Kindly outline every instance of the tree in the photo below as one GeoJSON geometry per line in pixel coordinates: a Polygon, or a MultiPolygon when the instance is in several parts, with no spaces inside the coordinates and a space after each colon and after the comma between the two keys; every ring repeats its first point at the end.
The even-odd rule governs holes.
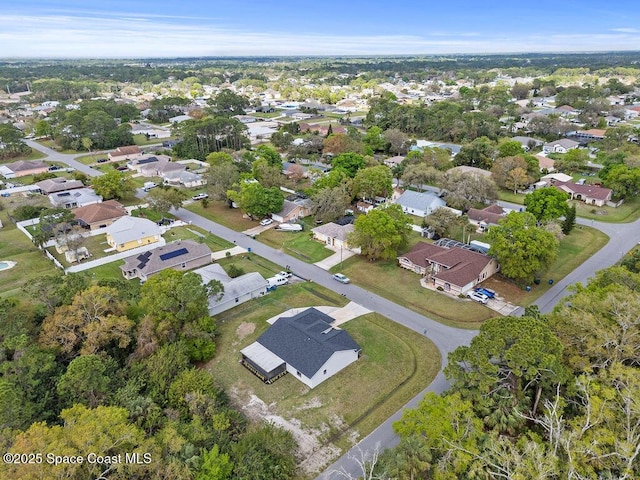
{"type": "Polygon", "coordinates": [[[365,168],[357,171],[353,183],[353,190],[354,196],[366,199],[374,199],[378,197],[386,198],[390,196],[393,188],[392,183],[392,174],[390,169],[383,164],[378,166],[365,168]]]}
{"type": "Polygon", "coordinates": [[[513,140],[505,139],[498,144],[498,148],[497,157],[515,157],[519,155],[523,155],[525,153],[523,148],[520,142],[513,140]]]}
{"type": "Polygon", "coordinates": [[[183,158],[195,158],[204,161],[209,153],[229,150],[238,151],[251,145],[246,135],[247,127],[237,119],[223,116],[207,117],[200,120],[188,120],[173,126],[173,132],[176,137],[183,138],[180,142],[174,146],[173,150],[176,155],[183,158]]]}
{"type": "Polygon", "coordinates": [[[282,159],[280,155],[274,148],[267,145],[260,145],[255,149],[254,153],[257,160],[265,160],[268,165],[270,166],[279,168],[280,172],[282,169],[282,159]]]}
{"type": "Polygon", "coordinates": [[[206,161],[213,167],[223,165],[221,164],[233,163],[234,161],[233,157],[227,152],[218,151],[210,153],[206,156],[206,161]]]}
{"type": "Polygon", "coordinates": [[[476,204],[486,204],[494,202],[498,197],[497,189],[496,185],[492,179],[476,173],[467,173],[454,170],[445,173],[440,186],[445,193],[445,197],[449,206],[461,209],[467,209],[476,204]]]}
{"type": "Polygon", "coordinates": [[[187,196],[185,192],[174,187],[170,187],[166,188],[158,188],[150,190],[147,196],[147,200],[151,209],[161,213],[166,214],[173,208],[177,209],[181,207],[184,200],[186,200],[187,196]]]}
{"type": "Polygon", "coordinates": [[[543,272],[555,260],[559,244],[554,235],[537,226],[536,218],[529,212],[512,212],[499,221],[499,225],[491,227],[487,234],[487,240],[491,245],[490,254],[496,256],[501,266],[502,274],[521,283],[530,282],[536,274],[543,272]]]}
{"type": "Polygon", "coordinates": [[[365,135],[363,140],[365,144],[371,148],[375,152],[381,152],[385,150],[387,145],[387,141],[383,135],[382,129],[376,126],[370,127],[365,135]]]}
{"type": "Polygon", "coordinates": [[[232,457],[234,465],[233,478],[239,480],[288,480],[294,478],[296,469],[296,462],[294,454],[296,447],[296,443],[291,433],[272,424],[266,423],[245,433],[236,444],[232,445],[232,457]]]}
{"type": "Polygon", "coordinates": [[[501,187],[514,191],[521,189],[532,182],[533,178],[527,174],[528,168],[528,162],[521,156],[509,156],[497,158],[494,162],[491,171],[493,180],[501,187]]]}
{"type": "Polygon", "coordinates": [[[358,170],[359,170],[365,167],[365,160],[363,156],[356,153],[340,153],[342,154],[335,156],[332,162],[332,167],[335,169],[341,169],[345,171],[350,178],[354,178],[358,170]]]}
{"type": "Polygon", "coordinates": [[[569,235],[575,225],[576,221],[576,207],[572,203],[567,209],[564,220],[563,220],[561,228],[564,235],[569,235]]]}
{"type": "Polygon", "coordinates": [[[345,214],[345,211],[349,206],[351,198],[347,190],[346,185],[340,185],[335,187],[326,187],[318,190],[311,197],[315,219],[325,223],[334,221],[345,214]]]}
{"type": "Polygon", "coordinates": [[[588,152],[583,149],[579,149],[575,148],[577,149],[572,149],[563,155],[561,159],[557,160],[555,165],[557,169],[562,170],[569,172],[573,172],[578,171],[584,169],[585,165],[589,159],[588,152]]]}
{"type": "Polygon", "coordinates": [[[425,185],[432,185],[440,183],[443,176],[442,172],[425,163],[419,163],[407,166],[401,178],[403,184],[406,185],[412,186],[422,192],[425,185]]]}
{"type": "Polygon", "coordinates": [[[397,155],[403,155],[407,153],[410,146],[412,142],[407,135],[398,129],[389,129],[383,132],[384,139],[387,145],[387,152],[397,155]]]}
{"type": "Polygon", "coordinates": [[[108,360],[96,355],[84,355],[76,358],[71,361],[64,375],[61,376],[57,384],[57,391],[60,396],[72,404],[81,403],[93,408],[101,404],[109,392],[109,388],[111,380],[108,374],[108,360]]]}
{"type": "Polygon", "coordinates": [[[23,140],[23,134],[20,130],[9,123],[2,123],[0,126],[0,160],[4,160],[31,153],[31,149],[23,140]]]}
{"type": "Polygon", "coordinates": [[[238,204],[239,208],[249,215],[256,217],[261,218],[271,213],[279,212],[282,208],[284,201],[284,197],[281,191],[276,187],[266,188],[256,182],[242,182],[237,190],[228,190],[227,195],[230,200],[238,204]]]}
{"type": "Polygon", "coordinates": [[[92,186],[97,194],[101,196],[106,200],[110,199],[114,199],[118,200],[133,195],[136,187],[132,180],[117,170],[110,170],[103,175],[94,177],[92,182],[92,186]]]}
{"type": "Polygon", "coordinates": [[[230,480],[233,469],[233,465],[228,454],[220,452],[219,446],[216,444],[208,451],[203,450],[201,453],[201,458],[202,462],[198,472],[195,477],[195,480],[230,480]]]}
{"type": "Polygon", "coordinates": [[[398,250],[406,246],[411,228],[411,218],[402,212],[402,208],[395,203],[385,208],[375,209],[364,215],[359,216],[355,222],[355,228],[348,238],[349,245],[353,247],[360,247],[363,255],[371,261],[380,259],[387,260],[393,259],[397,256],[398,250]]]}
{"type": "Polygon", "coordinates": [[[228,89],[223,89],[214,97],[208,100],[208,102],[215,114],[230,117],[236,115],[241,115],[245,114],[245,110],[250,104],[249,100],[245,97],[234,92],[228,89]]]}
{"type": "Polygon", "coordinates": [[[231,189],[234,184],[238,182],[240,175],[239,169],[237,167],[233,162],[225,162],[217,163],[210,168],[208,173],[207,190],[208,193],[213,200],[227,200],[227,191],[231,189]]]}
{"type": "Polygon", "coordinates": [[[325,139],[323,143],[323,153],[337,155],[350,153],[360,154],[364,154],[364,146],[363,142],[349,135],[341,133],[333,134],[325,139]]]}
{"type": "Polygon", "coordinates": [[[259,181],[261,185],[267,188],[278,187],[284,183],[284,177],[282,173],[282,164],[274,165],[269,164],[266,160],[261,158],[253,162],[252,170],[254,178],[259,181]]]}
{"type": "Polygon", "coordinates": [[[633,168],[623,164],[614,165],[607,169],[606,175],[603,178],[605,186],[611,189],[615,198],[631,198],[637,195],[640,190],[640,168],[637,167],[633,168]]]}
{"type": "Polygon", "coordinates": [[[458,166],[465,165],[488,170],[492,167],[493,160],[496,154],[495,143],[486,137],[481,137],[474,140],[469,144],[464,145],[459,152],[453,159],[454,165],[458,166]]]}
{"type": "Polygon", "coordinates": [[[546,187],[538,189],[531,193],[526,195],[524,201],[527,211],[535,217],[539,224],[554,220],[566,215],[568,210],[568,206],[567,201],[570,195],[554,187],[546,187]]]}
{"type": "Polygon", "coordinates": [[[71,358],[79,354],[85,355],[98,353],[110,347],[125,348],[130,344],[133,322],[126,317],[124,303],[119,300],[117,291],[112,288],[94,285],[75,295],[71,304],[57,307],[51,315],[47,316],[43,322],[40,337],[40,345],[58,350],[62,353],[71,358]]]}
{"type": "Polygon", "coordinates": [[[446,208],[438,208],[430,214],[424,219],[424,225],[428,227],[441,237],[449,237],[454,226],[460,225],[462,222],[461,218],[450,210],[446,208]]]}
{"type": "Polygon", "coordinates": [[[511,93],[516,99],[520,100],[528,98],[532,85],[520,83],[516,82],[511,89],[511,93]]]}

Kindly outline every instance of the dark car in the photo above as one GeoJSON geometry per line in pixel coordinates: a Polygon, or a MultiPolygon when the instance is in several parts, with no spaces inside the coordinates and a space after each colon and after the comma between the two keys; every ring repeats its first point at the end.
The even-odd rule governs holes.
{"type": "Polygon", "coordinates": [[[97,162],[98,163],[103,163],[107,162],[107,159],[105,158],[100,158],[102,159],[98,159],[97,162]]]}
{"type": "Polygon", "coordinates": [[[494,298],[495,298],[496,294],[494,291],[483,287],[479,287],[475,289],[475,291],[482,294],[491,299],[494,298]]]}

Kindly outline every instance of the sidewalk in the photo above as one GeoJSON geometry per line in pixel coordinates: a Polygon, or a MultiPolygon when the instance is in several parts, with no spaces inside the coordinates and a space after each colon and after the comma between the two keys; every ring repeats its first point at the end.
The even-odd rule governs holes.
{"type": "Polygon", "coordinates": [[[321,261],[315,263],[315,265],[324,270],[328,270],[344,261],[353,256],[357,254],[352,251],[347,249],[343,249],[342,252],[339,251],[321,261]]]}

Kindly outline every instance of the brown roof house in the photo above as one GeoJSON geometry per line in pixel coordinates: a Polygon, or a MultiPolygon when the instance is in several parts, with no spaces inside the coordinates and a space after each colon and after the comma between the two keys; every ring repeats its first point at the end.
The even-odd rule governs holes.
{"type": "Polygon", "coordinates": [[[273,220],[281,223],[292,222],[305,217],[311,214],[312,204],[311,199],[301,199],[299,198],[295,200],[284,200],[282,209],[278,212],[271,215],[273,220]]]}
{"type": "Polygon", "coordinates": [[[102,203],[92,204],[72,210],[80,225],[91,230],[107,227],[120,218],[127,215],[127,211],[122,204],[114,200],[109,200],[102,203]]]}
{"type": "Polygon", "coordinates": [[[70,180],[63,177],[58,177],[56,178],[46,179],[36,183],[36,184],[43,194],[47,195],[58,192],[71,190],[84,187],[84,184],[79,180],[70,180]]]}
{"type": "Polygon", "coordinates": [[[612,190],[594,185],[578,184],[571,182],[557,182],[552,181],[552,185],[570,195],[570,199],[575,200],[580,200],[590,205],[603,206],[611,200],[612,190]]]}
{"type": "Polygon", "coordinates": [[[454,294],[463,294],[499,271],[499,264],[494,258],[469,250],[457,247],[447,248],[424,242],[420,242],[413,247],[410,252],[398,257],[399,265],[405,268],[427,277],[428,281],[435,287],[441,287],[444,291],[454,294]]]}
{"type": "Polygon", "coordinates": [[[127,161],[135,159],[141,157],[142,153],[141,149],[136,145],[130,146],[124,146],[116,148],[114,151],[108,154],[108,159],[111,161],[127,161]]]}
{"type": "Polygon", "coordinates": [[[31,160],[22,160],[4,165],[0,168],[0,172],[6,179],[21,177],[23,176],[40,174],[48,171],[49,165],[43,161],[31,160]]]}
{"type": "Polygon", "coordinates": [[[170,268],[179,271],[185,271],[204,266],[210,264],[212,260],[212,252],[208,246],[191,240],[180,240],[168,244],[125,259],[125,264],[120,267],[126,279],[138,278],[143,281],[147,280],[149,276],[170,268]]]}
{"type": "Polygon", "coordinates": [[[469,222],[477,226],[477,230],[480,232],[484,232],[490,225],[498,225],[499,220],[504,217],[505,213],[503,209],[498,204],[494,204],[482,209],[469,208],[467,215],[469,222]]]}

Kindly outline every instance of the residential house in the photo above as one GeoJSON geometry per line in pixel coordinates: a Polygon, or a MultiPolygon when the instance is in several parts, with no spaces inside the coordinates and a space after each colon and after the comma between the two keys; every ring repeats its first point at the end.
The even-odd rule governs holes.
{"type": "Polygon", "coordinates": [[[186,188],[194,188],[206,185],[207,181],[206,177],[189,171],[176,169],[172,169],[168,171],[163,171],[160,175],[163,180],[165,185],[178,186],[182,186],[186,188]]]}
{"type": "Polygon", "coordinates": [[[399,156],[394,156],[383,160],[383,163],[390,168],[393,168],[399,165],[404,161],[406,157],[398,155],[399,156]]]}
{"type": "Polygon", "coordinates": [[[455,246],[449,248],[419,241],[408,253],[398,257],[399,264],[402,268],[406,268],[426,277],[433,286],[453,294],[463,294],[499,271],[499,265],[496,259],[468,249],[455,246]]]}
{"type": "Polygon", "coordinates": [[[96,194],[92,188],[80,188],[69,191],[65,191],[54,193],[49,195],[49,200],[52,205],[57,208],[61,208],[72,209],[102,202],[102,196],[96,194]]]}
{"type": "Polygon", "coordinates": [[[581,143],[585,144],[592,141],[599,141],[604,139],[607,130],[601,129],[589,129],[587,130],[579,131],[575,131],[567,133],[567,136],[574,138],[581,143]]]}
{"type": "Polygon", "coordinates": [[[127,162],[127,167],[131,170],[142,174],[145,176],[157,176],[157,170],[160,166],[169,162],[170,158],[167,156],[158,155],[158,156],[149,155],[141,156],[138,157],[127,162]],[[142,171],[143,169],[147,169],[144,174],[142,171]]]}
{"type": "Polygon", "coordinates": [[[31,175],[35,175],[47,172],[50,165],[42,161],[34,160],[21,160],[0,166],[0,175],[4,176],[7,179],[16,178],[31,175]]]}
{"type": "Polygon", "coordinates": [[[477,231],[484,232],[489,226],[498,225],[499,220],[504,217],[505,213],[502,207],[496,204],[494,204],[482,209],[470,208],[467,213],[467,216],[470,223],[477,226],[477,231]]]}
{"type": "Polygon", "coordinates": [[[549,186],[554,182],[561,182],[563,183],[572,181],[573,177],[569,175],[562,173],[552,173],[545,175],[541,177],[541,181],[546,182],[546,185],[549,186]]]}
{"type": "Polygon", "coordinates": [[[298,221],[296,220],[303,218],[311,214],[312,207],[312,203],[310,199],[297,198],[293,200],[284,199],[282,210],[276,213],[272,213],[271,218],[275,221],[282,223],[298,221]]]}
{"type": "Polygon", "coordinates": [[[128,215],[127,211],[123,205],[115,200],[109,200],[104,202],[88,205],[71,210],[80,225],[91,230],[107,227],[120,218],[128,215]]]}
{"type": "Polygon", "coordinates": [[[535,138],[531,137],[523,136],[514,136],[511,140],[519,142],[522,146],[525,152],[538,148],[544,144],[544,142],[535,138]]]}
{"type": "Polygon", "coordinates": [[[583,184],[578,184],[571,182],[562,182],[552,181],[552,185],[560,190],[569,194],[571,200],[580,200],[590,205],[603,206],[611,200],[612,190],[594,185],[583,184]]]}
{"type": "Polygon", "coordinates": [[[196,242],[192,240],[180,240],[165,245],[125,259],[125,264],[120,267],[126,279],[138,278],[142,281],[146,281],[151,275],[155,274],[167,269],[173,269],[179,271],[185,271],[200,267],[211,263],[212,259],[212,253],[209,247],[205,244],[196,242]]]}
{"type": "Polygon", "coordinates": [[[346,249],[359,252],[360,248],[351,248],[348,244],[347,238],[349,233],[353,232],[355,226],[352,224],[341,225],[331,222],[312,229],[313,238],[326,244],[330,248],[335,250],[340,249],[346,249]]]}
{"type": "Polygon", "coordinates": [[[580,143],[566,138],[543,144],[543,151],[548,154],[549,153],[559,153],[563,154],[568,152],[570,150],[578,148],[579,144],[580,143]]]}
{"type": "Polygon", "coordinates": [[[538,161],[538,165],[540,172],[553,172],[555,169],[555,160],[552,159],[548,157],[541,155],[535,155],[535,157],[538,161]]]}
{"type": "Polygon", "coordinates": [[[218,264],[212,264],[193,271],[202,277],[202,281],[205,285],[214,280],[218,280],[223,286],[224,292],[221,296],[213,296],[209,297],[209,315],[216,315],[248,301],[254,298],[259,298],[267,293],[268,282],[259,272],[252,272],[233,278],[229,277],[222,267],[218,264]]]}
{"type": "Polygon", "coordinates": [[[124,146],[116,148],[114,151],[108,154],[108,159],[115,162],[118,161],[127,161],[139,158],[142,154],[141,149],[136,145],[132,145],[130,146],[124,146]]]}
{"type": "Polygon", "coordinates": [[[107,243],[118,252],[126,251],[134,248],[159,242],[162,237],[160,227],[154,222],[147,219],[130,216],[126,216],[117,220],[106,229],[106,233],[107,243]]]}
{"type": "Polygon", "coordinates": [[[40,181],[35,183],[35,184],[40,190],[43,194],[47,195],[58,192],[71,190],[84,187],[84,184],[79,180],[70,180],[63,177],[58,177],[40,181]]]}
{"type": "Polygon", "coordinates": [[[433,192],[417,192],[410,190],[405,190],[397,199],[395,202],[402,207],[403,212],[412,215],[423,218],[430,214],[437,209],[446,205],[446,202],[433,192]]]}
{"type": "Polygon", "coordinates": [[[309,308],[291,317],[280,317],[253,343],[241,350],[241,363],[248,369],[266,383],[271,383],[288,372],[309,387],[314,388],[358,359],[361,348],[347,332],[332,326],[333,319],[314,308],[309,308]]]}

